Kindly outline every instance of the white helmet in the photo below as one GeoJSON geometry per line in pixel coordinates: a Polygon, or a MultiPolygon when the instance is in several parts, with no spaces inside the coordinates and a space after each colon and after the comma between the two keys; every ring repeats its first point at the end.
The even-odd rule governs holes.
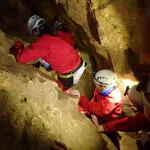
{"type": "Polygon", "coordinates": [[[40,34],[40,27],[42,27],[45,23],[45,19],[44,19],[37,15],[35,15],[31,16],[28,20],[28,28],[31,33],[33,33],[33,30],[36,30],[34,31],[38,33],[36,34],[40,34]]]}
{"type": "Polygon", "coordinates": [[[107,88],[108,87],[110,87],[116,84],[116,76],[114,72],[110,70],[106,69],[105,69],[98,71],[95,75],[94,82],[99,85],[103,86],[107,88]]]}

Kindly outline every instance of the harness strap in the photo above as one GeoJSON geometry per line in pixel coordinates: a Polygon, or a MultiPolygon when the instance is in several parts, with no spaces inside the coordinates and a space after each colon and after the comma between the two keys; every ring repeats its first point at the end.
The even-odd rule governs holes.
{"type": "Polygon", "coordinates": [[[68,73],[60,74],[58,74],[59,77],[64,78],[69,78],[73,76],[73,72],[74,73],[81,67],[83,63],[83,59],[81,57],[81,60],[80,65],[73,70],[68,73]]]}
{"type": "Polygon", "coordinates": [[[59,77],[64,78],[69,78],[73,76],[73,74],[71,73],[67,75],[59,74],[58,75],[59,77]]]}

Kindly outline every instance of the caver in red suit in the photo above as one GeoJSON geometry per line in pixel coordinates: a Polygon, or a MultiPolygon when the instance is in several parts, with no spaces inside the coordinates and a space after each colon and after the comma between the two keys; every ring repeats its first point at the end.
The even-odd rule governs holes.
{"type": "Polygon", "coordinates": [[[119,89],[115,84],[116,79],[115,78],[115,74],[110,70],[102,70],[98,72],[97,72],[95,76],[94,82],[96,86],[92,100],[88,100],[86,97],[82,96],[80,96],[79,106],[79,110],[87,114],[95,115],[99,118],[101,118],[104,122],[110,121],[119,117],[122,111],[122,98],[121,93],[119,89]],[[105,89],[104,87],[105,85],[105,89]]]}
{"type": "Polygon", "coordinates": [[[114,121],[107,123],[103,125],[99,126],[99,130],[100,132],[105,131],[107,132],[112,131],[124,131],[128,132],[130,131],[134,132],[135,131],[146,130],[150,131],[150,93],[150,84],[149,77],[145,86],[144,87],[142,82],[143,89],[139,90],[139,87],[140,83],[138,86],[136,85],[131,88],[130,89],[128,95],[131,102],[136,105],[142,105],[144,110],[144,112],[142,113],[138,113],[134,116],[130,116],[114,121]]]}
{"type": "Polygon", "coordinates": [[[135,116],[131,116],[122,118],[118,120],[112,121],[105,124],[103,126],[105,132],[118,131],[130,132],[134,132],[142,130],[149,130],[150,126],[150,122],[148,120],[145,116],[144,113],[140,113],[135,116]]]}
{"type": "Polygon", "coordinates": [[[81,59],[76,50],[74,50],[73,46],[72,46],[58,36],[52,36],[48,34],[45,34],[40,37],[34,42],[31,45],[24,48],[19,49],[15,54],[15,59],[16,57],[17,62],[25,64],[26,63],[30,62],[39,58],[43,58],[47,63],[51,64],[52,69],[56,71],[57,73],[62,74],[67,73],[73,70],[80,65],[81,59]]]}
{"type": "Polygon", "coordinates": [[[38,36],[37,40],[28,46],[26,47],[23,46],[22,42],[15,42],[13,46],[12,47],[14,50],[14,55],[17,61],[17,62],[22,63],[24,64],[40,58],[44,59],[48,64],[50,64],[51,68],[57,72],[58,76],[58,83],[60,87],[62,87],[63,90],[67,90],[78,82],[80,78],[84,71],[86,64],[81,58],[78,53],[78,51],[74,49],[73,45],[75,44],[75,41],[71,33],[72,32],[66,32],[58,31],[56,36],[48,33],[48,29],[45,22],[45,19],[42,18],[36,15],[34,15],[29,18],[28,23],[28,27],[31,33],[33,33],[38,36]]]}

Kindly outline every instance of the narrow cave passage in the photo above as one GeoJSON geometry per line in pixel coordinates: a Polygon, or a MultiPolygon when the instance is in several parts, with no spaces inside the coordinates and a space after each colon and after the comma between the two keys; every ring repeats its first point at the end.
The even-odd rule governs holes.
{"type": "MultiPolygon", "coordinates": [[[[59,16],[60,21],[68,25],[73,32],[81,57],[89,64],[79,82],[73,89],[81,91],[79,92],[90,99],[93,95],[94,88],[93,79],[95,72],[101,69],[111,69],[117,74],[118,80],[118,84],[124,95],[126,85],[132,86],[138,83],[142,76],[149,73],[149,30],[149,2],[136,0],[129,2],[123,0],[118,2],[116,1],[89,1],[85,0],[79,1],[63,0],[59,1],[55,0],[38,2],[34,0],[21,1],[15,0],[7,0],[1,3],[0,16],[0,79],[0,104],[1,108],[0,119],[0,145],[0,149],[5,150],[10,149],[15,150],[44,149],[42,150],[57,149],[59,144],[55,141],[61,142],[73,150],[81,150],[117,149],[112,142],[104,134],[98,133],[93,123],[89,119],[79,112],[77,108],[79,99],[75,96],[69,96],[61,92],[56,83],[56,72],[53,70],[47,71],[41,66],[37,69],[34,64],[38,63],[36,60],[25,65],[17,63],[13,55],[9,54],[9,49],[14,42],[19,40],[24,42],[25,47],[36,39],[29,32],[27,26],[27,21],[30,16],[34,14],[41,15],[50,23],[54,16],[59,16]]],[[[135,132],[129,133],[119,132],[122,137],[120,144],[121,149],[138,149],[138,141],[142,149],[148,142],[148,137],[145,133],[138,137],[135,132]]],[[[136,115],[130,108],[127,97],[122,96],[124,101],[123,110],[129,115],[136,115]]]]}

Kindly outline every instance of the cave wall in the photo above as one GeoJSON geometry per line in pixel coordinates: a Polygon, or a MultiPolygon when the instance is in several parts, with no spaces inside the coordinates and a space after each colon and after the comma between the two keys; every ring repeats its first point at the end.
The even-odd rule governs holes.
{"type": "MultiPolygon", "coordinates": [[[[59,16],[61,21],[67,23],[72,30],[75,36],[80,50],[83,51],[88,52],[91,58],[96,64],[96,69],[106,68],[110,68],[119,74],[124,75],[132,72],[136,75],[143,74],[149,72],[149,29],[148,31],[149,26],[150,12],[149,14],[150,3],[146,0],[100,0],[50,0],[52,1],[45,0],[41,1],[31,0],[5,0],[0,6],[0,21],[1,19],[0,27],[8,36],[12,37],[12,35],[18,36],[26,41],[25,35],[28,34],[26,23],[29,16],[33,14],[37,14],[41,15],[50,21],[55,15],[59,16]],[[15,30],[18,32],[11,32],[15,30]]],[[[43,84],[43,78],[41,75],[32,77],[29,81],[28,75],[24,76],[21,72],[21,70],[25,70],[25,74],[28,74],[32,70],[16,65],[13,58],[3,54],[4,55],[0,55],[1,61],[1,83],[1,94],[2,96],[0,100],[1,105],[5,104],[1,116],[1,129],[5,129],[2,135],[3,136],[7,135],[8,140],[4,141],[4,150],[8,141],[12,141],[12,146],[16,142],[23,141],[29,139],[24,144],[28,143],[26,149],[29,149],[28,146],[36,149],[40,148],[43,149],[51,147],[55,139],[63,142],[74,149],[103,149],[104,144],[101,136],[96,133],[92,124],[80,114],[76,110],[77,105],[74,101],[76,99],[70,99],[72,103],[65,106],[69,109],[70,113],[64,117],[68,118],[69,117],[75,124],[63,120],[66,126],[70,128],[68,133],[64,132],[59,137],[60,130],[57,129],[52,122],[54,131],[49,131],[49,126],[46,126],[51,119],[51,111],[49,115],[49,109],[57,113],[60,105],[64,102],[59,103],[62,98],[65,102],[67,101],[65,96],[59,97],[59,92],[55,89],[56,84],[54,84],[52,96],[57,100],[53,102],[58,105],[56,107],[46,106],[48,101],[46,96],[43,100],[42,96],[37,99],[32,96],[32,92],[36,93],[36,91],[28,92],[24,94],[29,96],[30,107],[26,107],[26,99],[23,99],[23,95],[19,95],[20,91],[26,92],[24,90],[27,85],[31,85],[30,90],[36,88],[38,83],[41,87],[43,84]],[[78,136],[83,134],[83,128],[88,131],[83,140],[95,142],[94,144],[86,142],[90,145],[83,144],[83,142],[79,140],[77,145],[73,142],[72,135],[78,132],[74,138],[76,140],[78,136]],[[5,123],[8,124],[8,128],[12,131],[11,129],[18,129],[21,125],[21,129],[17,132],[10,134],[6,132],[5,123]],[[19,84],[25,87],[22,89],[16,89],[9,83],[21,83],[19,84]],[[29,118],[24,114],[19,112],[24,108],[26,113],[29,109],[29,118]],[[80,128],[76,128],[76,124],[82,120],[84,120],[84,124],[80,125],[80,128]],[[10,74],[12,70],[17,71],[17,75],[10,74]],[[18,137],[17,141],[12,140],[14,135],[18,137]],[[13,110],[11,112],[7,112],[8,108],[13,110]],[[21,116],[25,120],[19,120],[21,116]],[[7,93],[10,93],[8,99],[7,97],[7,93]],[[49,133],[47,134],[42,130],[45,130],[49,133]],[[6,101],[11,103],[7,105],[6,101]],[[16,93],[15,97],[12,93],[16,93]],[[11,64],[15,64],[14,66],[9,65],[11,64]],[[58,96],[58,99],[54,96],[58,96]],[[43,102],[46,102],[44,106],[43,102]],[[92,138],[90,136],[92,132],[92,138]],[[35,142],[38,145],[34,145],[35,142]],[[39,130],[42,132],[37,132],[39,130]]],[[[3,53],[7,52],[8,54],[9,47],[13,42],[13,40],[0,36],[6,38],[0,41],[0,51],[3,53]]],[[[60,127],[62,126],[61,122],[58,118],[63,114],[64,115],[66,110],[62,109],[60,113],[52,118],[58,123],[60,127]]],[[[53,85],[53,82],[45,81],[49,85],[53,85]]],[[[47,93],[47,90],[43,87],[42,89],[47,93]]],[[[19,147],[23,145],[15,145],[19,147]]]]}
{"type": "MultiPolygon", "coordinates": [[[[21,149],[28,150],[32,149],[39,150],[44,150],[55,149],[55,141],[61,142],[74,150],[84,149],[85,150],[94,150],[105,149],[105,143],[100,134],[99,135],[91,121],[78,111],[77,107],[78,99],[74,97],[69,96],[61,92],[58,88],[56,82],[50,80],[31,66],[25,66],[14,64],[8,67],[0,65],[0,104],[1,108],[0,117],[0,149],[3,150],[23,150],[21,149]]],[[[61,150],[60,146],[58,150],[61,150]]]]}
{"type": "MultiPolygon", "coordinates": [[[[124,0],[100,0],[102,1],[94,0],[80,0],[74,1],[68,0],[66,4],[66,0],[62,0],[57,3],[62,4],[70,18],[79,24],[86,33],[89,40],[89,45],[91,44],[93,48],[92,50],[96,60],[98,68],[113,68],[117,73],[124,74],[129,73],[133,71],[136,75],[140,73],[136,66],[140,65],[139,66],[140,70],[143,66],[138,64],[149,64],[149,41],[148,43],[149,36],[149,32],[148,28],[149,24],[149,1],[134,0],[130,1],[124,0]],[[133,58],[133,61],[130,59],[133,58]]],[[[147,72],[147,67],[144,66],[143,72],[147,72]]]]}

